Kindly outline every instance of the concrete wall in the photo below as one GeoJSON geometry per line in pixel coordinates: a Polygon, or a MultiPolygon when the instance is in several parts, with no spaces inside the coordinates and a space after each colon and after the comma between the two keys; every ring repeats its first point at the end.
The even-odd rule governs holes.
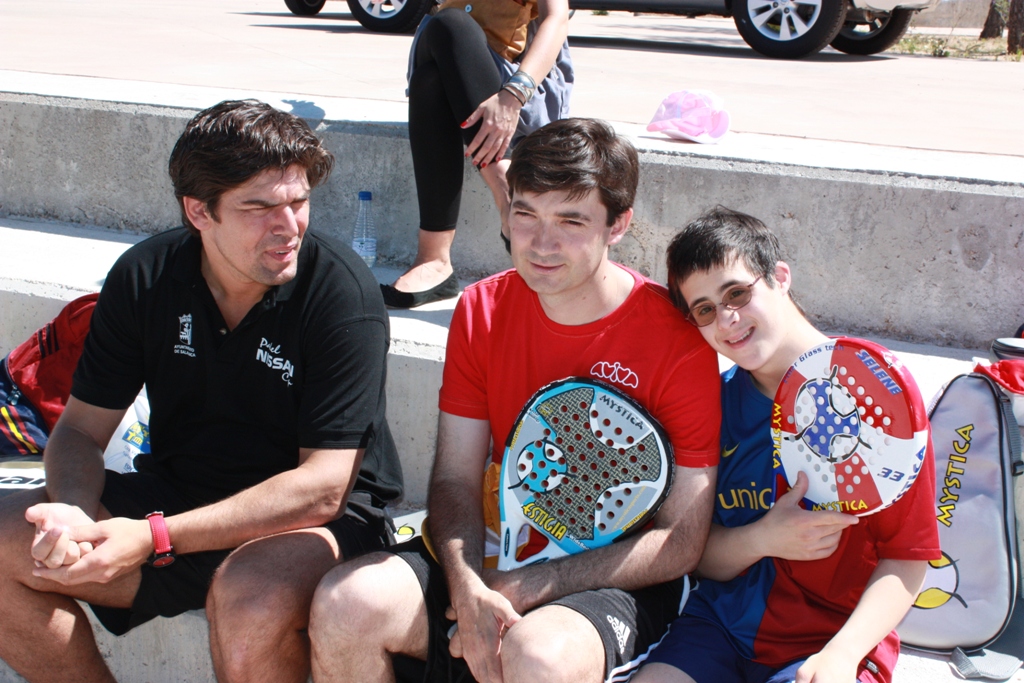
{"type": "Polygon", "coordinates": [[[998,183],[975,183],[876,173],[759,164],[751,162],[646,154],[632,235],[614,255],[665,282],[664,247],[676,230],[704,210],[720,204],[758,216],[778,234],[787,260],[794,267],[796,291],[803,306],[823,328],[969,348],[986,348],[995,337],[1011,335],[1024,318],[1024,186],[998,183]]]}
{"type": "MultiPolygon", "coordinates": [[[[796,272],[795,286],[807,310],[828,328],[973,348],[987,346],[993,338],[1011,333],[1024,317],[1024,184],[958,180],[900,173],[877,173],[708,157],[686,152],[646,151],[642,156],[643,170],[632,233],[614,253],[619,260],[659,279],[664,279],[663,250],[672,233],[701,211],[719,203],[760,216],[780,234],[796,272]]],[[[155,232],[179,223],[165,170],[169,150],[192,110],[0,93],[0,213],[96,224],[117,229],[155,232]]],[[[339,161],[330,181],[314,195],[313,226],[346,240],[351,235],[357,190],[373,190],[381,256],[394,262],[407,262],[414,253],[417,206],[404,124],[318,121],[315,126],[339,161]]],[[[488,190],[467,165],[460,233],[452,255],[457,268],[465,277],[494,272],[510,265],[497,237],[498,221],[488,190]]]]}

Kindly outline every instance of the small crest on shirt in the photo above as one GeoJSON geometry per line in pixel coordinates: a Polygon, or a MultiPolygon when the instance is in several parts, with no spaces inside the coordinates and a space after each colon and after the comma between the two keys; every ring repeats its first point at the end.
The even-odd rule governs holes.
{"type": "Polygon", "coordinates": [[[195,358],[195,350],[192,346],[193,319],[191,312],[178,316],[179,325],[178,336],[179,343],[174,346],[174,353],[195,358]]]}

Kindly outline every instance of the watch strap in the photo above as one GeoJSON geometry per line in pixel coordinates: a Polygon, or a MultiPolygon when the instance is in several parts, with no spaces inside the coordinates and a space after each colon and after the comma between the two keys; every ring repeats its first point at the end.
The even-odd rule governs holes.
{"type": "Polygon", "coordinates": [[[173,549],[164,516],[160,510],[149,514],[146,517],[149,523],[152,536],[154,551],[154,556],[150,563],[156,567],[162,567],[173,562],[174,558],[173,549]]]}

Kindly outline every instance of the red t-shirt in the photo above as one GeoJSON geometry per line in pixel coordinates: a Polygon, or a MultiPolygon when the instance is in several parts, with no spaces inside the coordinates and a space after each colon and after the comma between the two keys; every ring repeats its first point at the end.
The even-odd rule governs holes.
{"type": "Polygon", "coordinates": [[[497,492],[498,472],[507,434],[526,402],[544,385],[571,376],[595,377],[610,383],[639,402],[661,423],[671,440],[677,465],[698,468],[718,465],[720,398],[717,356],[700,335],[671,305],[666,289],[626,268],[634,279],[634,287],[623,304],[605,318],[583,325],[566,327],[547,318],[536,295],[513,269],[468,286],[456,307],[450,328],[439,405],[441,411],[466,418],[489,420],[493,442],[492,462],[485,474],[484,520],[489,530],[498,533],[497,492]]]}
{"type": "Polygon", "coordinates": [[[671,305],[666,289],[623,267],[634,279],[634,287],[624,303],[606,317],[584,325],[568,326],[553,322],[545,315],[537,296],[513,269],[468,286],[457,306],[450,327],[439,405],[442,411],[463,417],[489,420],[494,447],[492,460],[499,464],[507,434],[525,403],[545,384],[571,376],[594,377],[609,382],[644,406],[664,427],[672,443],[677,465],[700,468],[717,465],[720,418],[720,385],[716,355],[699,334],[671,305]]]}

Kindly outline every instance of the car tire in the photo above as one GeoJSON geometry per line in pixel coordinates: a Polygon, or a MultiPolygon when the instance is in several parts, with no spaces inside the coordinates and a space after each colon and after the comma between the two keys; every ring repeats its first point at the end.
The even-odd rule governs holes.
{"type": "Polygon", "coordinates": [[[732,13],[737,29],[749,46],[759,53],[773,58],[796,59],[818,52],[831,42],[843,26],[847,10],[847,0],[733,0],[732,13]]]}
{"type": "Polygon", "coordinates": [[[326,3],[326,0],[284,0],[287,7],[293,14],[300,16],[314,16],[319,13],[326,3]]]}
{"type": "Polygon", "coordinates": [[[371,31],[387,33],[411,33],[415,31],[423,16],[435,6],[437,0],[384,0],[375,2],[374,0],[346,0],[349,8],[354,18],[363,26],[371,31]]]}
{"type": "Polygon", "coordinates": [[[859,55],[869,55],[883,52],[897,43],[907,30],[916,10],[897,8],[888,13],[868,14],[866,22],[847,20],[839,32],[831,42],[832,47],[845,53],[859,55]]]}

